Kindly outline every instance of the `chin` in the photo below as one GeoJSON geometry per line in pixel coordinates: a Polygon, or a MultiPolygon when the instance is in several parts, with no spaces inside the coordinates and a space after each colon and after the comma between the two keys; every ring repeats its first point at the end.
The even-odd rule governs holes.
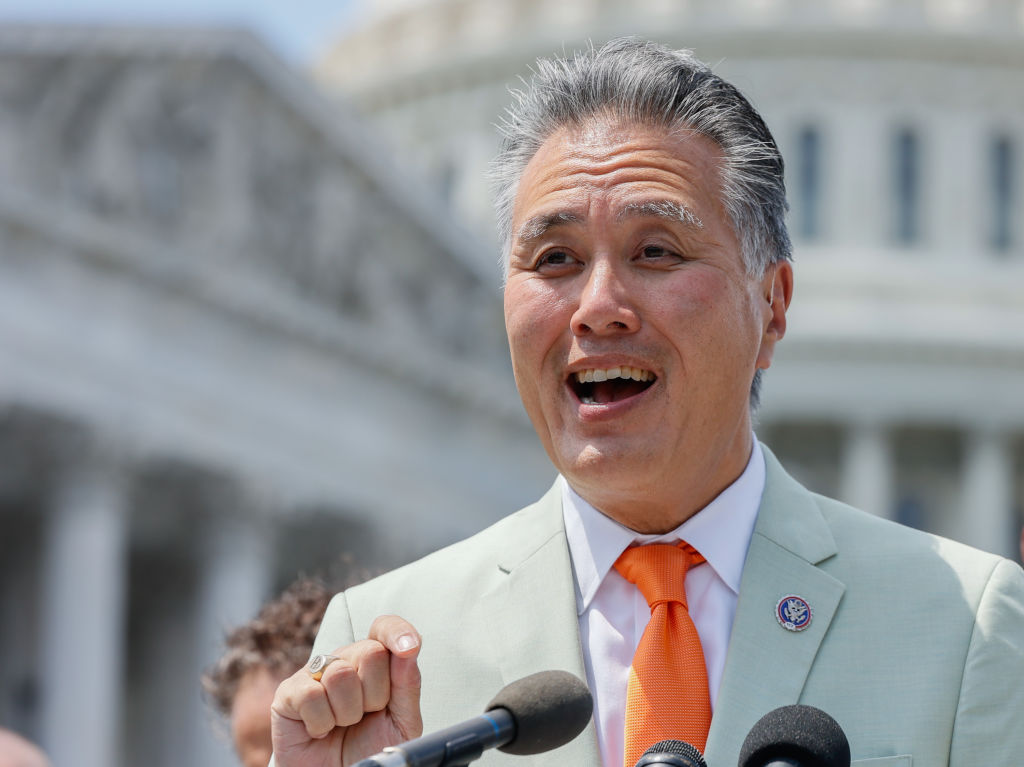
{"type": "Polygon", "coordinates": [[[611,492],[617,495],[626,492],[632,492],[635,488],[643,485],[642,478],[647,463],[643,458],[643,454],[637,451],[611,450],[607,446],[601,447],[588,443],[583,449],[574,452],[572,456],[560,464],[560,471],[569,481],[571,485],[583,487],[592,486],[599,487],[603,493],[611,492]]]}

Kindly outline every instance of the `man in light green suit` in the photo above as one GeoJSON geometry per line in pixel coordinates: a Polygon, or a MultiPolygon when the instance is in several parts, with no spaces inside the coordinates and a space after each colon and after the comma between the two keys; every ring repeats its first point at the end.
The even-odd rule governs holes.
{"type": "Polygon", "coordinates": [[[535,671],[560,667],[588,680],[595,697],[595,717],[583,735],[560,749],[530,758],[487,753],[481,763],[623,767],[622,732],[628,667],[649,615],[643,596],[610,565],[627,546],[685,540],[707,560],[686,575],[687,604],[703,648],[713,712],[705,753],[710,767],[733,767],[750,726],[771,709],[796,702],[815,705],[834,716],[850,739],[854,761],[874,766],[1019,765],[1024,746],[1024,572],[1008,561],[895,525],[801,488],[753,437],[751,417],[762,374],[784,334],[793,285],[781,157],[767,127],[742,95],[689,55],[638,41],[621,40],[573,59],[540,62],[533,82],[511,111],[498,164],[499,219],[506,244],[505,314],[516,381],[528,414],[561,477],[543,499],[466,541],[334,598],[313,652],[334,657],[325,667],[299,671],[280,686],[272,708],[276,767],[351,764],[381,749],[476,715],[501,686],[535,671]]]}

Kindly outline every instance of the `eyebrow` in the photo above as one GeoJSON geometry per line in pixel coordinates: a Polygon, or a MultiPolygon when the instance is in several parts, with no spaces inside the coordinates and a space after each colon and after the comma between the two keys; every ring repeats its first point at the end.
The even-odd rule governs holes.
{"type": "Polygon", "coordinates": [[[583,220],[579,215],[566,211],[559,211],[553,213],[536,215],[524,222],[517,232],[517,241],[526,243],[538,239],[553,227],[569,223],[578,223],[583,220]]]}
{"type": "Polygon", "coordinates": [[[628,204],[620,211],[617,217],[620,221],[627,218],[648,217],[657,217],[701,229],[704,227],[703,222],[692,210],[677,202],[670,200],[654,200],[628,204]]]}
{"type": "MultiPolygon", "coordinates": [[[[689,208],[673,200],[654,200],[636,203],[630,203],[623,207],[617,216],[617,220],[632,218],[657,217],[701,229],[705,226],[700,218],[689,208]]],[[[569,223],[581,223],[584,218],[569,211],[558,211],[553,213],[541,214],[528,219],[518,230],[516,240],[523,243],[528,243],[541,237],[552,228],[569,223]]]]}

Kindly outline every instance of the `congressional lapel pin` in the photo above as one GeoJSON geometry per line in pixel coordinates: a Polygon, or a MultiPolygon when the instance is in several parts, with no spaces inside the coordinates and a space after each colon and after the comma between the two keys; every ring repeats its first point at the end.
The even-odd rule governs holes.
{"type": "Polygon", "coordinates": [[[812,616],[812,611],[808,602],[798,595],[787,595],[777,602],[775,613],[777,620],[783,628],[793,632],[801,632],[809,626],[812,616]]]}

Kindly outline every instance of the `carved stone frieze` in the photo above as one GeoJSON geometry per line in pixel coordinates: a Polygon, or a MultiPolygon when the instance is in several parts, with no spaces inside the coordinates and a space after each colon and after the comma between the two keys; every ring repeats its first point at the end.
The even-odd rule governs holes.
{"type": "Polygon", "coordinates": [[[175,253],[175,257],[198,267],[211,262],[246,272],[261,273],[282,291],[325,305],[342,314],[364,320],[378,332],[397,332],[441,353],[495,359],[490,350],[501,347],[500,307],[494,288],[464,254],[475,249],[410,171],[388,163],[387,152],[361,133],[344,106],[326,100],[248,37],[225,34],[219,44],[198,53],[157,40],[145,56],[124,54],[111,40],[81,47],[73,37],[40,50],[18,46],[9,30],[0,39],[0,182],[59,208],[89,216],[175,253]]]}

